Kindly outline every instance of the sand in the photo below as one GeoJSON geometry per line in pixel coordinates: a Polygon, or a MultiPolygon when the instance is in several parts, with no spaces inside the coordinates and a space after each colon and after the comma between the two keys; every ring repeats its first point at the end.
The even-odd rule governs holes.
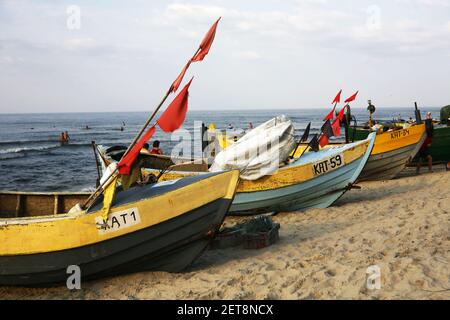
{"type": "MultiPolygon", "coordinates": [[[[348,192],[333,206],[327,209],[316,209],[295,213],[280,213],[272,218],[281,224],[280,239],[277,243],[264,249],[250,250],[235,248],[206,251],[185,273],[173,274],[161,272],[146,272],[83,283],[81,290],[70,291],[64,287],[40,289],[24,288],[0,288],[0,299],[450,299],[450,173],[441,169],[434,173],[424,173],[418,176],[411,174],[411,167],[400,178],[388,181],[360,183],[361,189],[348,192]],[[367,267],[377,264],[381,273],[381,289],[369,290],[366,285],[367,267]]],[[[227,223],[236,222],[235,217],[227,223]]]]}

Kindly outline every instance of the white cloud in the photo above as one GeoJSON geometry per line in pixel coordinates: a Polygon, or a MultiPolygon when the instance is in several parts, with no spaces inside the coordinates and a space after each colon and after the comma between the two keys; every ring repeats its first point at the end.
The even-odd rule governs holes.
{"type": "Polygon", "coordinates": [[[450,7],[450,0],[396,0],[397,3],[408,5],[414,4],[431,7],[450,7]]]}
{"type": "Polygon", "coordinates": [[[254,51],[249,50],[247,51],[240,51],[235,54],[234,53],[235,57],[245,60],[257,60],[261,58],[261,55],[258,53],[254,51]]]}
{"type": "Polygon", "coordinates": [[[418,3],[421,4],[429,6],[447,7],[450,7],[450,0],[417,0],[418,3]]]}
{"type": "Polygon", "coordinates": [[[64,47],[69,50],[87,49],[91,49],[96,47],[97,45],[96,41],[92,38],[89,37],[85,38],[70,38],[65,40],[64,43],[64,47]]]}

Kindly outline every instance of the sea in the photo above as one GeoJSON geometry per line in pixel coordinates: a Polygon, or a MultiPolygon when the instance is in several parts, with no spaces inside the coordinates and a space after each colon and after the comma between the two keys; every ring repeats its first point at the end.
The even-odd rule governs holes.
{"type": "MultiPolygon", "coordinates": [[[[92,141],[103,146],[128,145],[139,131],[152,111],[147,112],[99,113],[21,114],[0,114],[0,190],[44,192],[87,191],[94,190],[97,176],[96,162],[92,145],[92,141]],[[70,139],[68,144],[60,144],[59,137],[64,130],[68,132],[70,139]]],[[[195,135],[195,130],[203,123],[207,126],[213,122],[217,129],[227,129],[230,124],[236,130],[247,129],[249,122],[256,126],[278,115],[285,115],[291,119],[295,128],[295,136],[300,137],[308,123],[311,122],[312,133],[318,132],[323,123],[322,119],[330,110],[319,108],[285,110],[281,109],[265,110],[217,110],[189,111],[182,127],[183,132],[195,135]]],[[[375,113],[377,120],[386,121],[401,118],[407,120],[415,115],[413,108],[380,108],[375,113]]],[[[153,139],[161,140],[161,147],[165,154],[170,154],[173,147],[180,143],[180,135],[165,133],[158,129],[153,139]]],[[[368,116],[366,108],[353,108],[352,113],[360,123],[367,122],[368,116]]],[[[433,118],[439,118],[439,108],[428,108],[422,111],[423,118],[425,111],[431,111],[433,118]]]]}

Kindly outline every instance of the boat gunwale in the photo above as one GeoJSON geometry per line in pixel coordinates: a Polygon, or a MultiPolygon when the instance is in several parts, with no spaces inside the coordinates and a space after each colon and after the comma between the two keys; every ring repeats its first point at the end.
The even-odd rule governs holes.
{"type": "MultiPolygon", "coordinates": [[[[90,207],[88,209],[71,213],[67,212],[55,214],[42,215],[38,216],[13,217],[7,218],[0,218],[0,228],[9,226],[14,225],[25,225],[29,223],[42,223],[62,220],[67,219],[75,219],[79,217],[84,216],[95,214],[98,214],[100,210],[89,211],[90,207]]],[[[170,192],[182,190],[200,181],[203,181],[221,174],[231,172],[235,170],[228,170],[230,171],[225,171],[213,173],[208,173],[211,175],[208,177],[203,177],[199,180],[192,183],[187,184],[175,189],[168,190],[165,192],[161,193],[145,198],[139,199],[129,202],[122,204],[116,205],[112,205],[111,208],[112,209],[123,206],[130,206],[135,204],[149,199],[155,197],[155,198],[163,196],[170,192]]],[[[46,196],[48,194],[36,192],[38,193],[30,193],[30,195],[42,195],[46,196]]],[[[16,194],[13,191],[12,194],[16,194]]],[[[94,208],[94,205],[90,206],[94,208]]],[[[50,196],[54,194],[49,194],[50,196]]],[[[91,193],[86,194],[90,195],[91,193]]],[[[2,194],[0,191],[0,195],[2,194]]],[[[152,187],[153,185],[149,186],[152,187]]]]}

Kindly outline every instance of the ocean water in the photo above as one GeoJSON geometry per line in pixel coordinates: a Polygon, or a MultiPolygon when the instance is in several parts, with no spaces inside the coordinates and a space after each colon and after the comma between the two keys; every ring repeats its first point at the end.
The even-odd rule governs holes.
{"type": "MultiPolygon", "coordinates": [[[[150,114],[151,111],[131,113],[81,113],[47,114],[0,114],[0,190],[39,191],[85,191],[94,189],[97,176],[95,161],[91,141],[108,146],[119,144],[126,145],[130,143],[150,114]],[[59,138],[62,131],[69,131],[70,142],[64,145],[60,145],[59,138]],[[124,131],[119,130],[125,122],[124,131]]],[[[230,123],[236,128],[247,128],[248,122],[252,122],[256,126],[280,114],[288,116],[294,123],[296,136],[300,136],[308,122],[312,122],[312,133],[317,132],[322,124],[322,118],[330,111],[325,109],[305,109],[289,110],[269,110],[189,111],[183,127],[193,134],[195,121],[203,122],[207,125],[212,122],[219,128],[225,129],[230,123]]],[[[376,120],[389,120],[400,117],[407,119],[414,116],[413,108],[377,108],[376,120]]],[[[160,140],[162,148],[167,155],[179,141],[171,141],[171,135],[158,130],[153,138],[160,140]]],[[[367,110],[354,108],[352,112],[360,122],[367,121],[367,110]]],[[[439,108],[428,108],[421,112],[431,111],[434,118],[439,118],[439,108]]]]}

